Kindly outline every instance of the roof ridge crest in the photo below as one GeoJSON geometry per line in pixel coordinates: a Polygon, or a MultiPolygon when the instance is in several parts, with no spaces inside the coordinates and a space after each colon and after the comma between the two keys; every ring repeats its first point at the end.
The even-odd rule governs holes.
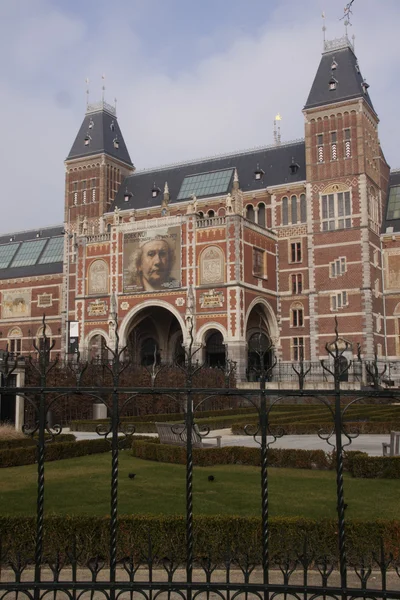
{"type": "Polygon", "coordinates": [[[271,144],[266,146],[258,146],[246,149],[241,151],[239,150],[232,152],[206,156],[196,159],[191,159],[186,161],[169,163],[149,168],[137,169],[133,175],[133,177],[139,174],[149,173],[157,171],[169,169],[170,167],[184,166],[192,164],[197,164],[211,160],[233,157],[238,155],[249,154],[256,151],[263,150],[276,149],[304,142],[304,138],[297,138],[297,139],[281,143],[279,145],[275,144],[271,144]]]}

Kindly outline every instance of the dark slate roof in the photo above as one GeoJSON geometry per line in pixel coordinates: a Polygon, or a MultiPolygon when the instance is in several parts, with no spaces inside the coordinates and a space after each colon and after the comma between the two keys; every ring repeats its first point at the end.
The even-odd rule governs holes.
{"type": "Polygon", "coordinates": [[[137,172],[125,179],[120,188],[110,211],[117,207],[122,210],[146,208],[160,206],[163,197],[164,183],[168,183],[170,198],[170,204],[176,203],[181,185],[186,176],[232,168],[236,168],[238,172],[240,189],[245,192],[258,190],[266,187],[302,181],[306,180],[305,151],[305,144],[303,140],[266,147],[253,149],[222,156],[203,159],[137,172]],[[254,175],[257,165],[265,172],[261,180],[256,180],[254,175]],[[156,198],[151,197],[154,184],[162,191],[156,198]],[[293,160],[299,166],[297,173],[292,174],[290,168],[293,160]],[[124,198],[126,189],[133,195],[127,203],[124,198]]]}
{"type": "Polygon", "coordinates": [[[382,233],[385,233],[388,227],[393,227],[393,232],[400,232],[400,219],[388,219],[387,216],[389,205],[389,201],[390,189],[393,187],[400,186],[400,169],[391,172],[390,176],[387,197],[386,206],[384,210],[384,217],[382,225],[382,233]]]}
{"type": "Polygon", "coordinates": [[[17,250],[12,256],[7,267],[0,268],[0,280],[24,277],[40,276],[41,275],[62,273],[63,269],[63,265],[62,256],[57,256],[62,259],[53,262],[39,263],[45,254],[51,239],[64,237],[64,229],[62,225],[38,229],[4,234],[0,236],[0,261],[7,246],[18,246],[17,250]],[[25,266],[18,266],[14,267],[10,266],[12,262],[17,256],[24,243],[38,240],[44,240],[43,248],[33,263],[25,266]]]}
{"type": "MultiPolygon", "coordinates": [[[[304,108],[307,109],[362,97],[374,111],[371,99],[368,92],[364,93],[362,85],[364,80],[359,68],[357,59],[347,38],[343,38],[341,47],[334,48],[323,53],[311,90],[304,108]],[[336,89],[332,90],[329,87],[329,82],[332,76],[337,82],[336,89]],[[335,70],[331,69],[333,59],[338,64],[335,70]]],[[[325,47],[330,48],[335,44],[327,42],[325,47]]]]}
{"type": "Polygon", "coordinates": [[[88,105],[87,111],[77,136],[73,144],[67,159],[85,157],[101,153],[105,153],[112,157],[116,158],[129,165],[133,165],[118,123],[114,107],[102,102],[96,104],[88,105]],[[90,136],[89,144],[85,145],[85,136],[90,136]],[[117,149],[114,145],[115,138],[120,143],[117,149]]]}

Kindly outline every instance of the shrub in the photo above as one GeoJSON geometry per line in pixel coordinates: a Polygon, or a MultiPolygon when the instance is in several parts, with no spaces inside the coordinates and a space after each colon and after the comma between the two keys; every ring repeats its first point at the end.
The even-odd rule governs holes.
{"type": "Polygon", "coordinates": [[[373,457],[359,454],[353,458],[350,471],[353,476],[357,478],[378,478],[395,479],[400,478],[400,457],[373,457]]]}
{"type": "MultiPolygon", "coordinates": [[[[21,434],[22,436],[14,439],[0,439],[0,451],[6,449],[17,448],[21,448],[33,446],[36,446],[36,442],[35,439],[27,435],[21,434]]],[[[74,442],[76,439],[73,434],[62,434],[62,433],[54,437],[54,442],[74,442]]]]}
{"type": "MultiPolygon", "coordinates": [[[[50,443],[45,446],[45,460],[49,462],[58,460],[67,459],[94,454],[107,452],[111,450],[110,442],[102,438],[92,440],[86,440],[71,442],[50,443]]],[[[37,454],[36,453],[36,446],[29,446],[24,448],[13,448],[0,450],[0,468],[14,467],[36,463],[37,454]]],[[[130,444],[129,440],[120,439],[120,446],[129,448],[130,444]]]]}
{"type": "MultiPolygon", "coordinates": [[[[196,466],[211,466],[219,464],[234,464],[260,466],[260,448],[232,446],[220,448],[193,449],[193,461],[196,466]]],[[[330,456],[321,450],[272,449],[271,449],[268,453],[268,464],[272,467],[302,468],[309,469],[328,469],[331,464],[330,456]]],[[[141,459],[180,464],[186,464],[186,448],[181,446],[149,443],[145,441],[133,441],[132,451],[134,456],[141,459]]]]}
{"type": "MultiPolygon", "coordinates": [[[[209,556],[213,562],[225,562],[228,548],[237,561],[249,559],[259,565],[261,561],[261,518],[225,516],[194,516],[194,558],[199,559],[209,556]]],[[[156,562],[164,557],[173,557],[175,562],[182,562],[186,555],[186,525],[184,516],[124,516],[119,519],[117,556],[133,557],[135,563],[148,555],[150,538],[152,545],[152,552],[156,562]]],[[[75,517],[45,517],[44,526],[44,555],[53,559],[60,550],[60,561],[70,562],[65,550],[76,544],[79,564],[85,564],[91,557],[101,557],[108,563],[109,549],[109,517],[75,517]]],[[[294,558],[303,552],[305,537],[308,541],[308,552],[316,558],[322,556],[337,560],[337,523],[335,519],[316,520],[292,517],[294,518],[270,518],[270,558],[273,563],[287,553],[294,558]]],[[[347,520],[347,557],[350,562],[359,563],[361,556],[368,560],[372,552],[379,553],[382,538],[386,552],[394,552],[394,559],[398,560],[400,544],[400,525],[398,521],[377,520],[373,522],[347,520]]],[[[0,517],[0,537],[9,555],[2,560],[12,559],[27,560],[34,556],[35,521],[34,517],[0,517]]]]}

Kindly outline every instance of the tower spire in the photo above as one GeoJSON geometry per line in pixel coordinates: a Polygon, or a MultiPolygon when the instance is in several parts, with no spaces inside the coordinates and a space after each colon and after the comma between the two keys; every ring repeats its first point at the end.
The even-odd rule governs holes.
{"type": "Polygon", "coordinates": [[[105,74],[102,74],[102,78],[101,76],[103,82],[102,89],[102,101],[104,104],[105,96],[105,74]]]}
{"type": "Polygon", "coordinates": [[[89,104],[89,79],[87,76],[85,80],[86,86],[86,106],[90,105],[89,104]]]}
{"type": "Polygon", "coordinates": [[[325,48],[326,36],[326,32],[325,15],[325,11],[324,13],[323,11],[321,16],[323,21],[322,31],[323,33],[323,42],[325,48]]]}

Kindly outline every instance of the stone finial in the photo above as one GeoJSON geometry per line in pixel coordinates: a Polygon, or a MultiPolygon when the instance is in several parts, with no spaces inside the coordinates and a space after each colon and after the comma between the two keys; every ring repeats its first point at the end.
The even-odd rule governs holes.
{"type": "Polygon", "coordinates": [[[239,188],[239,179],[237,170],[235,167],[233,182],[233,188],[234,190],[238,190],[239,188]]]}
{"type": "Polygon", "coordinates": [[[170,198],[170,196],[168,182],[165,182],[164,188],[163,201],[163,205],[168,205],[170,198]]]}

